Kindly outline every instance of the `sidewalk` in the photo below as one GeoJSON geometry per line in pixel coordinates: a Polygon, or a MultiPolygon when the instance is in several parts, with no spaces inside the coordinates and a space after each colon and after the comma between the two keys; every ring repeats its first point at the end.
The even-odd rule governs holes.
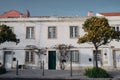
{"type": "MultiPolygon", "coordinates": [[[[44,76],[43,74],[43,70],[37,69],[27,69],[23,70],[19,70],[19,72],[17,76],[16,74],[16,70],[9,70],[6,74],[0,75],[0,80],[46,80],[44,79],[49,80],[113,80],[109,78],[96,78],[98,79],[93,78],[89,78],[85,76],[84,75],[84,71],[82,70],[75,70],[72,72],[72,76],[71,77],[70,70],[45,70],[44,72],[44,76]]],[[[111,71],[111,74],[115,74],[115,72],[112,73],[111,71]]]]}

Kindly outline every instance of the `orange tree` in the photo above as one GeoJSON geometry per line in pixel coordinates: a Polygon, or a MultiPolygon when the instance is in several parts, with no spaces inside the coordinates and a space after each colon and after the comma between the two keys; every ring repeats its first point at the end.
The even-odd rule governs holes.
{"type": "Polygon", "coordinates": [[[19,39],[17,39],[15,34],[14,34],[9,26],[5,25],[0,25],[0,44],[4,43],[5,42],[9,42],[9,41],[18,43],[19,41],[19,39]]]}
{"type": "Polygon", "coordinates": [[[104,45],[108,43],[110,43],[110,41],[114,38],[115,34],[115,32],[109,24],[107,19],[103,17],[90,17],[92,18],[88,18],[85,22],[84,21],[83,28],[86,33],[85,35],[79,38],[78,37],[78,41],[79,45],[81,43],[89,42],[93,42],[92,43],[94,46],[96,51],[95,52],[95,61],[96,59],[95,63],[96,61],[96,66],[94,66],[98,68],[98,64],[97,59],[98,50],[99,46],[104,45]]]}

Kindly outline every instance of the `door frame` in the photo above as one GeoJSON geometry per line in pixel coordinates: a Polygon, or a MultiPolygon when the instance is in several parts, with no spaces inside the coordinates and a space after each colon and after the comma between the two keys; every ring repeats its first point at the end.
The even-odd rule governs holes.
{"type": "Polygon", "coordinates": [[[115,49],[112,51],[113,61],[113,68],[120,68],[120,67],[117,67],[116,58],[117,57],[115,57],[117,53],[114,51],[120,51],[120,49],[115,49]]]}
{"type": "Polygon", "coordinates": [[[115,51],[117,50],[113,50],[112,52],[113,60],[113,68],[118,68],[116,66],[115,55],[115,51]]]}
{"type": "Polygon", "coordinates": [[[5,64],[6,54],[8,54],[4,52],[11,52],[9,53],[11,56],[11,67],[10,68],[14,67],[13,66],[13,51],[9,50],[4,50],[3,53],[3,66],[6,67],[5,64]]]}
{"type": "Polygon", "coordinates": [[[56,62],[57,60],[56,60],[56,51],[55,50],[48,51],[48,69],[56,70],[56,62]],[[53,68],[50,68],[50,62],[51,62],[51,60],[53,60],[54,64],[53,68]],[[52,58],[54,56],[55,57],[50,60],[50,54],[52,55],[52,58]],[[54,52],[52,53],[52,52],[54,52]],[[55,54],[53,55],[53,54],[55,54]],[[51,53],[50,52],[51,52],[51,53]],[[55,60],[55,61],[54,61],[55,60]]]}

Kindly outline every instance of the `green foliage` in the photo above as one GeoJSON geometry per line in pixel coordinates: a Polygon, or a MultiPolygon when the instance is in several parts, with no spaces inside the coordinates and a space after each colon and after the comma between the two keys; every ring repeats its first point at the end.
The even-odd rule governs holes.
{"type": "Polygon", "coordinates": [[[0,74],[2,74],[6,73],[6,69],[4,67],[0,67],[0,74]]]}
{"type": "Polygon", "coordinates": [[[6,41],[9,42],[9,41],[18,43],[19,40],[16,38],[16,36],[12,31],[9,26],[5,25],[0,25],[0,44],[6,42],[6,41]]]}
{"type": "Polygon", "coordinates": [[[113,38],[115,34],[115,31],[111,28],[113,27],[109,26],[108,21],[106,18],[100,17],[101,18],[96,17],[92,17],[88,19],[84,22],[83,27],[83,28],[86,33],[82,38],[81,36],[78,40],[78,43],[92,42],[94,45],[94,46],[98,48],[99,46],[104,45],[110,42],[113,38]]]}
{"type": "Polygon", "coordinates": [[[91,68],[85,70],[85,75],[91,78],[111,78],[111,77],[104,69],[100,68],[92,67],[94,68],[89,69],[91,68]]]}
{"type": "MultiPolygon", "coordinates": [[[[99,46],[104,45],[111,42],[111,40],[115,38],[116,34],[112,27],[108,24],[108,20],[106,18],[102,17],[92,17],[88,19],[84,22],[83,27],[83,28],[86,33],[84,36],[79,38],[78,41],[79,45],[80,43],[91,42],[92,42],[94,46],[96,51],[98,50],[99,46]]],[[[97,51],[96,53],[96,58],[95,56],[96,60],[96,67],[98,67],[97,58],[97,51]]]]}

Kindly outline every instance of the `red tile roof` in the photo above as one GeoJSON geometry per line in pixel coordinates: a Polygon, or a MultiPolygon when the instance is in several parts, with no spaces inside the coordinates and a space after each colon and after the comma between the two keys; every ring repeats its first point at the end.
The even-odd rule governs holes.
{"type": "Polygon", "coordinates": [[[101,15],[108,16],[120,16],[120,12],[110,12],[106,13],[100,13],[101,15]]]}
{"type": "Polygon", "coordinates": [[[6,12],[1,15],[0,14],[0,18],[16,18],[25,17],[29,17],[29,15],[26,15],[28,14],[28,10],[26,14],[21,13],[19,11],[13,10],[9,10],[11,11],[6,12]]]}

